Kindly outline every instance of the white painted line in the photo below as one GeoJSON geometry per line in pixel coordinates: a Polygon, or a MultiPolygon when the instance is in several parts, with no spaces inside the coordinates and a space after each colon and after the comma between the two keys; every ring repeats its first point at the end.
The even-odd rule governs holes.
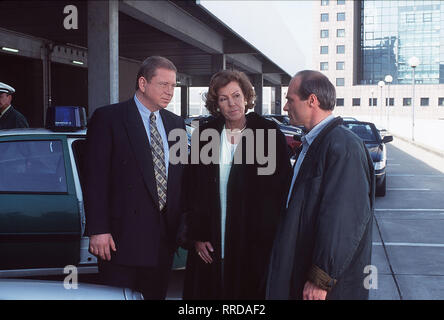
{"type": "Polygon", "coordinates": [[[432,189],[422,188],[387,188],[387,190],[394,191],[429,191],[432,189]]]}
{"type": "Polygon", "coordinates": [[[419,212],[444,212],[444,209],[374,209],[374,211],[397,211],[419,212]]]}
{"type": "Polygon", "coordinates": [[[395,177],[433,177],[444,178],[444,175],[440,174],[425,174],[421,175],[417,174],[387,174],[388,176],[395,177]]]}
{"type": "MultiPolygon", "coordinates": [[[[444,244],[439,244],[421,243],[412,243],[394,242],[385,242],[384,245],[386,246],[398,246],[417,247],[444,247],[444,244]]],[[[372,244],[376,246],[382,246],[383,244],[380,242],[373,242],[372,244]]]]}

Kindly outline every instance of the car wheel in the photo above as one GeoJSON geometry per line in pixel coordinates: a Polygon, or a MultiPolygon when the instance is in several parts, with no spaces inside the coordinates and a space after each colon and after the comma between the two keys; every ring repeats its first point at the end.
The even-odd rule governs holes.
{"type": "Polygon", "coordinates": [[[384,174],[384,178],[380,186],[376,188],[376,196],[380,197],[384,197],[386,194],[386,177],[384,174]]]}

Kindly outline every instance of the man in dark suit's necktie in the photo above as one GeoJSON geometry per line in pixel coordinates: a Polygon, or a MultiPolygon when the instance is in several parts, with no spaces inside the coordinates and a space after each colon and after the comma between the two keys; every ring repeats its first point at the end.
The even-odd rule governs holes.
{"type": "Polygon", "coordinates": [[[159,207],[162,212],[166,204],[167,190],[167,184],[166,169],[164,153],[164,149],[162,139],[157,128],[156,121],[156,116],[153,111],[150,116],[150,125],[151,147],[153,159],[154,169],[156,180],[157,189],[159,200],[159,207]]]}

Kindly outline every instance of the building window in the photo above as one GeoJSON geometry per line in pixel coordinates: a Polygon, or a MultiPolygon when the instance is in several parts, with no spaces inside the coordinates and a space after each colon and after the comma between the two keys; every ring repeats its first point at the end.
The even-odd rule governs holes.
{"type": "Polygon", "coordinates": [[[337,0],[337,5],[345,5],[345,0],[337,0]]]}
{"type": "Polygon", "coordinates": [[[341,61],[337,61],[339,62],[336,62],[336,70],[344,70],[345,68],[345,62],[341,61]]]}
{"type": "Polygon", "coordinates": [[[426,13],[424,13],[423,16],[423,22],[432,22],[432,13],[430,12],[426,13]]]}
{"type": "Polygon", "coordinates": [[[374,38],[374,32],[366,32],[365,35],[365,40],[373,40],[374,38]]]}
{"type": "Polygon", "coordinates": [[[328,6],[329,4],[329,0],[321,0],[321,6],[328,6]]]}
{"type": "Polygon", "coordinates": [[[328,62],[320,62],[320,70],[328,70],[328,62]]]}
{"type": "Polygon", "coordinates": [[[327,13],[322,13],[321,16],[321,22],[328,22],[329,20],[329,14],[327,13]]]}
{"type": "Polygon", "coordinates": [[[336,78],[336,86],[344,86],[345,84],[345,79],[343,78],[336,78]]]}
{"type": "Polygon", "coordinates": [[[421,98],[420,103],[421,106],[429,106],[429,98],[421,98]]]}
{"type": "Polygon", "coordinates": [[[337,29],[337,37],[345,37],[345,29],[337,29]]]}
{"type": "Polygon", "coordinates": [[[345,21],[345,12],[339,12],[341,13],[337,13],[337,21],[345,21]]]}
{"type": "Polygon", "coordinates": [[[344,105],[344,98],[337,98],[336,101],[336,106],[341,107],[345,106],[344,105]]]}
{"type": "Polygon", "coordinates": [[[439,97],[438,100],[438,106],[442,106],[440,107],[444,106],[444,97],[439,97]]]}
{"type": "Polygon", "coordinates": [[[390,106],[394,106],[394,98],[386,98],[385,100],[385,104],[387,107],[389,103],[390,106]]]}
{"type": "Polygon", "coordinates": [[[329,31],[328,29],[324,29],[322,30],[321,31],[321,38],[328,38],[329,36],[329,31]]]}
{"type": "Polygon", "coordinates": [[[403,106],[411,106],[412,102],[412,99],[410,98],[403,98],[403,106]]]}
{"type": "Polygon", "coordinates": [[[409,14],[406,14],[406,23],[415,23],[415,14],[413,13],[409,14]]]}
{"type": "Polygon", "coordinates": [[[371,106],[376,107],[377,105],[377,98],[369,98],[369,106],[371,106]]]}
{"type": "Polygon", "coordinates": [[[360,98],[353,98],[352,101],[352,106],[360,106],[360,98]]]}
{"type": "Polygon", "coordinates": [[[336,53],[339,54],[344,54],[345,52],[345,45],[337,45],[337,48],[336,53]]]}
{"type": "Polygon", "coordinates": [[[320,49],[320,54],[328,54],[328,46],[321,46],[320,49]]]}

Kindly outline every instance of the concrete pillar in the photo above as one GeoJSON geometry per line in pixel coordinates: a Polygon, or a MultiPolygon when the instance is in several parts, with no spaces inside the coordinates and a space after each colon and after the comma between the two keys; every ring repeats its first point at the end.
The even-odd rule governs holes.
{"type": "Polygon", "coordinates": [[[254,108],[255,112],[261,115],[263,114],[263,74],[255,74],[253,77],[253,84],[256,95],[256,104],[254,108]]]}
{"type": "Polygon", "coordinates": [[[188,117],[189,113],[189,87],[187,86],[181,86],[181,117],[185,118],[188,117]]]}
{"type": "Polygon", "coordinates": [[[281,99],[282,93],[282,89],[281,85],[279,85],[274,87],[274,109],[272,112],[275,114],[282,114],[282,103],[281,99]]]}
{"type": "Polygon", "coordinates": [[[47,109],[52,106],[51,83],[51,62],[52,44],[48,44],[42,48],[43,79],[43,126],[47,125],[46,124],[46,117],[47,109]]]}
{"type": "Polygon", "coordinates": [[[220,54],[216,55],[212,55],[212,74],[214,74],[218,72],[218,71],[225,70],[226,68],[226,56],[223,54],[220,54]]]}
{"type": "Polygon", "coordinates": [[[90,117],[96,108],[101,106],[119,102],[119,79],[118,22],[118,0],[108,0],[106,1],[88,1],[88,113],[90,117]]]}

